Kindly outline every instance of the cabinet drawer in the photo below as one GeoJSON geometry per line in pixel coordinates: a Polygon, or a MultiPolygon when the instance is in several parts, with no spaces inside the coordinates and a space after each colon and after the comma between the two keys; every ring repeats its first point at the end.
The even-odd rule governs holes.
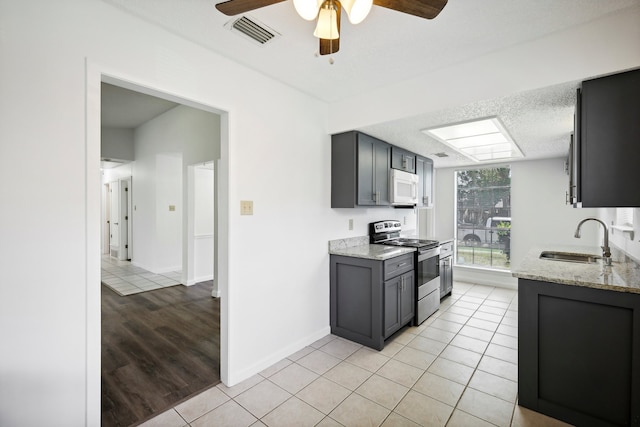
{"type": "Polygon", "coordinates": [[[411,253],[384,261],[384,279],[385,281],[396,276],[414,269],[414,257],[413,253],[411,253]]]}
{"type": "Polygon", "coordinates": [[[453,251],[453,242],[450,242],[446,243],[442,243],[440,246],[440,258],[443,258],[452,255],[453,251]]]}

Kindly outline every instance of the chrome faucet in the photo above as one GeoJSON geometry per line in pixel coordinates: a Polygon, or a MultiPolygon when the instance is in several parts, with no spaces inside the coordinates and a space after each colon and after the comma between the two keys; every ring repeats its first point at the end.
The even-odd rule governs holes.
{"type": "Polygon", "coordinates": [[[604,239],[603,246],[601,246],[603,253],[602,257],[605,265],[612,265],[611,253],[609,245],[608,232],[608,228],[604,222],[596,218],[587,218],[581,221],[580,221],[576,229],[574,237],[576,238],[580,238],[581,227],[583,223],[590,220],[597,221],[603,226],[604,230],[604,239]]]}

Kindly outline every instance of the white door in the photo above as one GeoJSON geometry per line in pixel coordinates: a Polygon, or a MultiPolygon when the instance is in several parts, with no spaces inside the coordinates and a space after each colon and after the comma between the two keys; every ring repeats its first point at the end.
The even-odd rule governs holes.
{"type": "Polygon", "coordinates": [[[120,187],[118,181],[115,181],[110,183],[109,187],[110,195],[109,199],[110,203],[110,247],[112,256],[118,256],[120,230],[119,226],[120,198],[120,187]]]}
{"type": "Polygon", "coordinates": [[[102,236],[102,254],[110,254],[110,232],[111,234],[110,225],[110,185],[107,183],[103,185],[102,196],[102,224],[101,228],[102,236]]]}
{"type": "Polygon", "coordinates": [[[132,190],[132,177],[128,177],[125,181],[127,186],[126,195],[126,217],[125,219],[127,224],[126,231],[127,238],[126,241],[127,254],[126,259],[131,260],[133,253],[133,213],[132,190]]]}
{"type": "Polygon", "coordinates": [[[128,245],[129,215],[128,209],[129,203],[129,199],[128,195],[129,191],[129,183],[127,179],[119,180],[120,193],[119,204],[120,211],[119,214],[119,231],[120,235],[119,240],[119,260],[126,260],[130,259],[128,252],[128,245]]]}

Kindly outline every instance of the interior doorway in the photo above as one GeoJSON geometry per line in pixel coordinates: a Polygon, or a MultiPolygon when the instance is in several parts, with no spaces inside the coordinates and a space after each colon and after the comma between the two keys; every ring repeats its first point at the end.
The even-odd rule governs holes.
{"type": "MultiPolygon", "coordinates": [[[[114,131],[113,127],[106,131],[101,127],[102,141],[121,136],[119,150],[130,141],[134,149],[121,151],[117,161],[127,166],[131,173],[128,177],[115,179],[100,186],[109,192],[103,197],[102,224],[108,221],[108,242],[104,241],[107,233],[102,233],[102,248],[108,248],[108,256],[121,261],[131,260],[135,269],[137,263],[159,271],[148,271],[156,275],[166,274],[161,269],[174,267],[170,249],[162,251],[160,243],[172,238],[163,226],[171,221],[181,227],[173,241],[179,243],[183,276],[188,274],[196,280],[192,283],[181,281],[192,286],[153,290],[127,297],[110,294],[107,288],[102,286],[100,299],[103,322],[101,330],[102,393],[101,398],[102,425],[118,425],[141,421],[220,381],[220,301],[212,298],[220,293],[214,290],[215,276],[215,235],[217,203],[206,212],[210,233],[200,233],[201,247],[211,247],[210,251],[196,250],[201,260],[194,265],[200,270],[190,270],[196,259],[185,249],[188,239],[189,219],[194,207],[202,205],[187,189],[187,162],[199,158],[188,149],[189,138],[184,138],[185,150],[177,155],[177,147],[166,147],[138,149],[135,144],[147,134],[153,136],[152,126],[144,122],[129,132],[114,131]],[[154,240],[145,227],[148,210],[155,207],[155,225],[161,235],[154,240]],[[161,167],[167,159],[179,159],[181,172],[168,174],[161,167]],[[155,365],[154,372],[164,372],[162,384],[153,382],[158,378],[144,378],[144,370],[155,365]],[[144,182],[150,168],[145,169],[150,163],[156,167],[156,183],[144,182]],[[132,314],[143,311],[150,306],[158,308],[137,320],[132,314]],[[153,397],[153,393],[163,388],[162,397],[153,397]],[[166,182],[167,175],[176,176],[176,181],[166,182]],[[136,370],[137,362],[145,364],[147,368],[136,370]],[[148,256],[150,246],[154,249],[155,259],[148,256]],[[138,356],[133,361],[124,356],[132,353],[138,356]],[[172,371],[170,365],[180,365],[177,371],[172,371]],[[121,421],[116,418],[119,412],[125,415],[121,421]],[[136,181],[136,192],[132,191],[132,181],[136,181]],[[188,319],[181,318],[185,312],[189,312],[188,319]],[[127,346],[123,349],[117,346],[123,343],[127,346]],[[211,269],[202,268],[207,262],[211,269]],[[171,323],[162,323],[167,317],[171,323]],[[155,335],[155,342],[149,339],[155,335]]],[[[205,114],[217,121],[217,135],[209,135],[209,141],[218,141],[218,147],[201,165],[197,174],[211,177],[211,203],[215,199],[214,172],[215,157],[220,158],[220,116],[210,111],[202,110],[193,114],[205,114]]],[[[172,107],[149,120],[165,115],[169,117],[163,125],[185,117],[194,108],[174,101],[172,107]]],[[[113,161],[115,156],[101,152],[101,159],[113,161]]],[[[117,109],[127,110],[122,103],[117,109]]],[[[140,91],[140,96],[151,96],[140,91]]],[[[203,153],[201,147],[194,152],[203,153]]]]}
{"type": "Polygon", "coordinates": [[[132,180],[130,176],[125,178],[112,181],[104,184],[107,192],[107,196],[103,203],[103,215],[106,219],[103,225],[107,231],[102,238],[107,240],[102,244],[107,250],[105,253],[121,261],[131,261],[130,255],[133,251],[132,242],[133,233],[132,228],[133,225],[131,208],[132,204],[132,180]]]}

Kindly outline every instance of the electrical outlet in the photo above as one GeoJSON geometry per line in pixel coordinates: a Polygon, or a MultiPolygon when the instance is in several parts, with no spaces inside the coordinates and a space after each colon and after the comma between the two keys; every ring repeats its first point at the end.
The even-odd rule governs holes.
{"type": "Polygon", "coordinates": [[[253,201],[241,201],[241,215],[253,215],[253,201]]]}
{"type": "Polygon", "coordinates": [[[353,230],[353,219],[349,219],[349,230],[353,230]]]}
{"type": "Polygon", "coordinates": [[[169,205],[169,211],[173,211],[172,212],[176,210],[176,209],[175,205],[169,205]]]}

